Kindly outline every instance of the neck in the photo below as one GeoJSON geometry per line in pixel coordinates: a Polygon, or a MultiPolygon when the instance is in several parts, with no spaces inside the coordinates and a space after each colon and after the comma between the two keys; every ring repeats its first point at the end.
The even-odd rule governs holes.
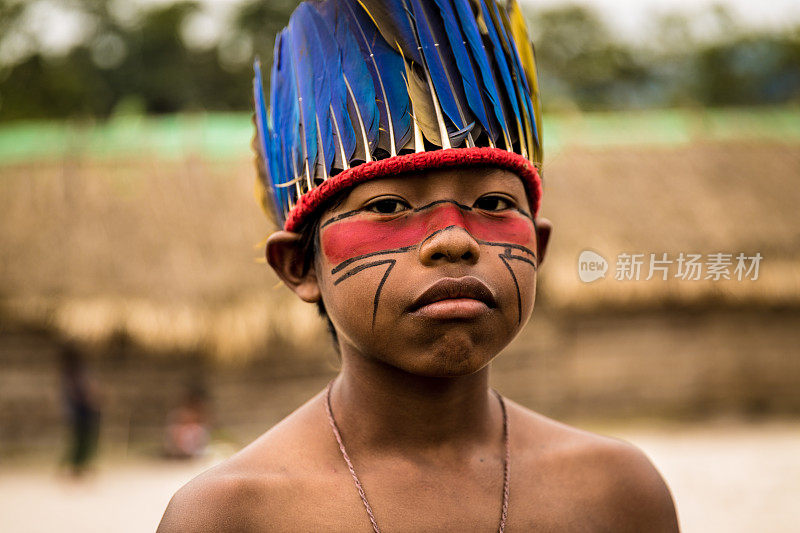
{"type": "Polygon", "coordinates": [[[448,449],[458,451],[496,441],[502,429],[502,412],[496,397],[489,389],[489,366],[469,375],[452,377],[426,377],[411,374],[377,360],[359,355],[343,354],[343,369],[332,385],[331,398],[333,414],[348,445],[390,453],[401,450],[405,455],[412,451],[421,452],[448,449]]]}

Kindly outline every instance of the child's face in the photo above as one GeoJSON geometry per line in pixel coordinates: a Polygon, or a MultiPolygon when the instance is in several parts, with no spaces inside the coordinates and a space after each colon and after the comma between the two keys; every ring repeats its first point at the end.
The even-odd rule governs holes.
{"type": "Polygon", "coordinates": [[[321,216],[318,252],[314,270],[321,297],[338,334],[343,350],[373,357],[411,373],[429,376],[452,376],[472,373],[483,367],[512,340],[530,317],[535,301],[537,235],[523,184],[515,174],[497,169],[457,169],[374,180],[354,187],[344,201],[321,216]]]}

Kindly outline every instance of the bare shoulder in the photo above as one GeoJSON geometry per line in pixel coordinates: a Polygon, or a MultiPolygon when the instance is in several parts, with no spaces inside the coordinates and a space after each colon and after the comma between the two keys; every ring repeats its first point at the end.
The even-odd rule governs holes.
{"type": "Polygon", "coordinates": [[[251,516],[248,511],[256,506],[259,501],[266,503],[268,499],[267,483],[259,487],[251,476],[243,475],[221,465],[200,475],[182,487],[172,498],[158,528],[158,533],[184,532],[195,533],[218,531],[249,531],[255,529],[249,521],[251,516]]]}
{"type": "Polygon", "coordinates": [[[319,440],[313,432],[320,424],[308,423],[317,417],[319,395],[315,397],[245,448],[227,460],[201,474],[182,487],[172,498],[163,517],[157,533],[197,533],[227,531],[238,532],[272,530],[283,530],[282,524],[292,517],[287,515],[287,502],[301,500],[304,489],[304,483],[311,478],[311,473],[320,471],[326,458],[314,450],[315,442],[319,440]]]}
{"type": "Polygon", "coordinates": [[[522,450],[521,476],[525,477],[532,493],[545,492],[555,508],[559,508],[574,521],[580,516],[583,520],[579,529],[619,531],[636,531],[671,532],[678,531],[677,517],[671,494],[663,478],[649,459],[639,448],[625,441],[584,431],[553,420],[512,402],[508,402],[510,420],[517,426],[514,430],[517,448],[522,450]]]}

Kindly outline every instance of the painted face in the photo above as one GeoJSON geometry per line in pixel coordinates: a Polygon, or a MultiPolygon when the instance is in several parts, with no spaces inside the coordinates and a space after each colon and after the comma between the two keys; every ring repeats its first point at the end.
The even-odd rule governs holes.
{"type": "Polygon", "coordinates": [[[317,274],[328,313],[345,347],[421,374],[440,375],[475,371],[487,363],[515,336],[532,311],[537,260],[535,255],[536,235],[522,182],[513,174],[499,170],[474,169],[453,171],[436,171],[427,174],[377,180],[357,186],[340,206],[322,216],[317,274]]]}

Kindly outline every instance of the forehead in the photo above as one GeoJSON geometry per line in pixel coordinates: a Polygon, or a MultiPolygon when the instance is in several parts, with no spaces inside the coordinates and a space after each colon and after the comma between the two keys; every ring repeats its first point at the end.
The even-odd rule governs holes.
{"type": "Polygon", "coordinates": [[[528,204],[524,186],[521,179],[515,174],[507,170],[490,167],[472,167],[468,168],[440,169],[410,173],[371,180],[353,187],[335,209],[352,207],[353,203],[358,203],[383,194],[391,194],[398,195],[409,201],[429,201],[439,199],[452,199],[466,202],[476,199],[480,196],[492,192],[505,193],[515,198],[521,205],[527,208],[528,204]]]}

